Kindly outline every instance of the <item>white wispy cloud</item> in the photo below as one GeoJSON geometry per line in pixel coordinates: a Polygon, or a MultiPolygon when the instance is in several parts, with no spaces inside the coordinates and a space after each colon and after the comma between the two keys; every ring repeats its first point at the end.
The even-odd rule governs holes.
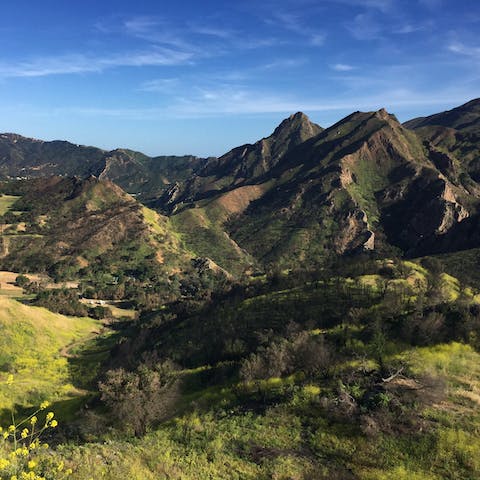
{"type": "Polygon", "coordinates": [[[426,29],[426,25],[418,25],[407,23],[408,24],[401,25],[396,27],[392,29],[392,33],[397,34],[408,34],[417,32],[422,31],[426,29]]]}
{"type": "Polygon", "coordinates": [[[450,43],[447,48],[451,52],[462,55],[476,58],[480,58],[480,46],[467,45],[461,42],[455,42],[450,43]]]}
{"type": "MultiPolygon", "coordinates": [[[[394,9],[395,5],[400,0],[320,0],[283,0],[282,4],[285,6],[296,7],[303,9],[315,7],[322,7],[322,4],[331,4],[344,5],[366,10],[368,9],[377,10],[384,12],[394,9]]],[[[261,3],[271,9],[278,8],[278,0],[265,0],[261,3]]],[[[429,0],[434,1],[436,0],[429,0]]]]}
{"type": "Polygon", "coordinates": [[[213,37],[217,37],[223,39],[228,39],[233,37],[237,34],[232,30],[206,25],[189,24],[189,27],[191,32],[196,34],[213,37]]]}
{"type": "Polygon", "coordinates": [[[309,41],[312,46],[323,46],[325,43],[327,36],[325,33],[313,33],[309,35],[309,41]]]}
{"type": "MultiPolygon", "coordinates": [[[[159,17],[141,16],[135,16],[124,20],[122,26],[123,32],[128,35],[148,42],[152,44],[165,46],[192,51],[196,51],[198,49],[196,45],[188,39],[185,34],[186,30],[172,24],[159,17]]],[[[116,29],[115,23],[113,28],[116,29]]]]}
{"type": "Polygon", "coordinates": [[[39,57],[14,63],[0,63],[0,77],[36,77],[52,75],[73,74],[96,72],[101,72],[109,69],[121,67],[166,66],[185,64],[190,63],[193,55],[187,52],[164,48],[156,47],[148,50],[132,52],[117,53],[103,56],[99,56],[80,54],[75,54],[39,57]]]}
{"type": "Polygon", "coordinates": [[[103,116],[146,121],[161,118],[195,118],[237,115],[283,113],[287,114],[298,111],[315,112],[350,112],[356,110],[370,111],[385,107],[394,114],[396,108],[443,105],[449,103],[453,105],[462,103],[475,96],[475,92],[450,88],[431,90],[401,88],[384,88],[375,93],[366,94],[361,96],[353,92],[336,100],[324,97],[304,97],[287,94],[277,94],[244,86],[226,85],[214,88],[195,88],[181,96],[176,97],[163,107],[141,108],[122,108],[74,107],[68,110],[69,113],[86,116],[103,116]]]}
{"type": "Polygon", "coordinates": [[[426,7],[433,10],[433,9],[437,9],[440,8],[443,2],[443,0],[418,0],[418,3],[422,6],[426,7]]]}
{"type": "Polygon", "coordinates": [[[194,53],[197,58],[206,58],[226,55],[236,50],[246,50],[271,47],[280,45],[283,41],[271,36],[261,36],[222,26],[218,27],[217,23],[212,23],[206,20],[204,23],[184,22],[173,23],[162,18],[153,16],[141,16],[127,19],[123,21],[121,30],[127,35],[143,40],[155,45],[166,46],[194,53]]]}
{"type": "Polygon", "coordinates": [[[147,16],[135,16],[124,21],[124,26],[127,32],[134,34],[143,34],[149,32],[153,29],[157,28],[161,25],[160,21],[157,17],[147,16]]]}
{"type": "Polygon", "coordinates": [[[338,4],[350,6],[367,10],[377,10],[383,12],[387,12],[393,10],[395,6],[396,0],[325,0],[325,2],[338,4]]]}
{"type": "Polygon", "coordinates": [[[336,63],[338,64],[331,65],[330,68],[336,71],[342,72],[346,72],[354,70],[356,67],[353,66],[348,64],[340,63],[336,63]]]}

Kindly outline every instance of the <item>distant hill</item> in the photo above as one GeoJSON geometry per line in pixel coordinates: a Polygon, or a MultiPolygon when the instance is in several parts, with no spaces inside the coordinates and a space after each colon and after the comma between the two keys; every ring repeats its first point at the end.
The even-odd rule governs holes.
{"type": "Polygon", "coordinates": [[[65,141],[54,141],[48,142],[24,137],[16,134],[6,133],[0,135],[0,178],[33,178],[51,176],[75,176],[86,177],[92,175],[113,181],[130,193],[137,194],[144,198],[161,194],[171,183],[185,179],[205,164],[206,160],[191,156],[168,156],[150,157],[139,152],[125,149],[117,149],[109,152],[98,148],[73,144],[65,141]]]}

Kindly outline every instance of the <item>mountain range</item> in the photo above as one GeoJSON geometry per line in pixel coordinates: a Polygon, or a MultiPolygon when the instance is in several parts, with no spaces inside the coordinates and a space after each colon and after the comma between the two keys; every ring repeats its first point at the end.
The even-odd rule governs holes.
{"type": "MultiPolygon", "coordinates": [[[[343,255],[370,250],[379,254],[398,253],[411,257],[480,247],[480,98],[449,111],[400,123],[395,116],[382,109],[374,112],[355,112],[325,130],[312,122],[301,111],[285,119],[268,138],[235,148],[219,158],[175,157],[151,157],[129,150],[106,151],[59,141],[45,142],[10,134],[0,134],[0,175],[6,180],[22,178],[34,185],[33,178],[54,176],[67,178],[55,181],[47,188],[56,188],[72,181],[80,191],[95,176],[94,183],[131,202],[131,197],[120,192],[119,187],[157,211],[169,223],[168,243],[180,242],[182,249],[193,257],[208,257],[225,269],[236,274],[256,266],[276,266],[289,268],[323,263],[331,254],[343,255]],[[66,180],[75,175],[77,180],[66,180]]],[[[125,218],[125,231],[136,228],[131,218],[125,218]]],[[[78,221],[67,214],[63,218],[72,226],[78,221]]]]}

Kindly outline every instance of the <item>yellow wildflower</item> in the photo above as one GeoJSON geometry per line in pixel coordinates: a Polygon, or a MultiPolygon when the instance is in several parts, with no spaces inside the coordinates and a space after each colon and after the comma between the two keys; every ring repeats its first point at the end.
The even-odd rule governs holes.
{"type": "Polygon", "coordinates": [[[34,425],[37,423],[38,419],[36,416],[33,416],[30,421],[31,424],[34,425]]]}
{"type": "Polygon", "coordinates": [[[46,401],[45,401],[40,404],[40,409],[43,410],[44,410],[50,406],[50,402],[46,401]]]}
{"type": "Polygon", "coordinates": [[[28,428],[24,428],[21,433],[21,438],[23,439],[27,438],[27,437],[29,433],[29,432],[28,428]]]}
{"type": "Polygon", "coordinates": [[[57,420],[52,420],[50,423],[50,427],[55,428],[57,425],[58,427],[58,423],[57,420]]]}
{"type": "Polygon", "coordinates": [[[53,419],[54,415],[54,413],[52,412],[48,412],[47,417],[46,415],[46,420],[49,421],[53,419]]]}

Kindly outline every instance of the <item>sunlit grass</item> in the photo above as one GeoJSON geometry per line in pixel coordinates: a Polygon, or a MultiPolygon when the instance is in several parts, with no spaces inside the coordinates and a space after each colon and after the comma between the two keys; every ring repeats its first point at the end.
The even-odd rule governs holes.
{"type": "Polygon", "coordinates": [[[3,195],[1,196],[0,197],[0,215],[4,215],[7,211],[11,209],[12,206],[20,197],[21,196],[3,195]]]}
{"type": "Polygon", "coordinates": [[[43,308],[28,306],[12,299],[0,297],[0,327],[2,331],[0,338],[0,376],[6,376],[10,373],[15,374],[15,383],[10,386],[0,385],[0,408],[10,408],[15,404],[25,406],[35,405],[45,399],[54,400],[63,400],[79,394],[73,386],[69,371],[66,352],[70,344],[90,336],[99,326],[98,322],[87,318],[67,317],[53,313],[43,308]]]}

